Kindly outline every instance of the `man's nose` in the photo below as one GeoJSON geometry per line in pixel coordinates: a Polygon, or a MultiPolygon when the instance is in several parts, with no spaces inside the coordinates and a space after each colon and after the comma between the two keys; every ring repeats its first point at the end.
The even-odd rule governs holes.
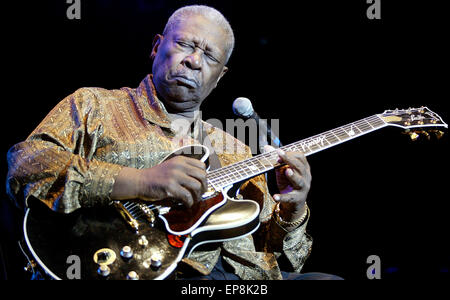
{"type": "Polygon", "coordinates": [[[197,49],[196,50],[196,51],[185,57],[184,62],[185,66],[194,70],[198,70],[201,69],[202,65],[202,55],[201,50],[197,49]]]}

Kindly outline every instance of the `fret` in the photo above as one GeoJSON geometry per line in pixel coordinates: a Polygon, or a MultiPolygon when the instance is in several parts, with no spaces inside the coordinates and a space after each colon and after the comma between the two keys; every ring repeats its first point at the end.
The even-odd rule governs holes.
{"type": "Polygon", "coordinates": [[[212,189],[217,191],[218,190],[220,189],[218,184],[214,183],[208,178],[207,177],[208,189],[208,190],[212,189]]]}
{"type": "Polygon", "coordinates": [[[212,181],[215,183],[220,187],[226,186],[227,185],[231,182],[238,182],[237,178],[234,171],[233,171],[229,168],[225,168],[221,169],[223,170],[222,174],[218,174],[218,176],[212,181]]]}
{"type": "MultiPolygon", "coordinates": [[[[274,166],[271,161],[270,161],[264,156],[259,156],[262,158],[266,161],[267,161],[270,167],[273,168],[274,166]]],[[[261,162],[262,165],[265,166],[267,165],[261,162]]]]}
{"type": "Polygon", "coordinates": [[[213,183],[216,184],[221,180],[223,176],[227,175],[223,169],[222,167],[221,169],[219,169],[212,171],[208,174],[208,180],[213,183]]]}
{"type": "Polygon", "coordinates": [[[347,125],[342,127],[342,128],[346,133],[349,137],[351,137],[359,135],[361,132],[358,128],[354,123],[352,123],[347,125]]]}
{"type": "Polygon", "coordinates": [[[337,129],[333,130],[336,135],[338,136],[341,141],[348,139],[350,136],[341,128],[335,128],[337,129]]]}
{"type": "Polygon", "coordinates": [[[320,150],[321,149],[319,145],[319,143],[318,143],[314,140],[313,140],[309,142],[311,143],[309,144],[308,145],[309,150],[310,148],[310,152],[316,152],[316,150],[320,150]]]}
{"type": "Polygon", "coordinates": [[[361,128],[363,126],[367,127],[364,129],[363,127],[363,130],[364,132],[373,129],[373,126],[368,122],[364,119],[360,121],[361,123],[362,124],[358,127],[361,128]]]}
{"type": "Polygon", "coordinates": [[[375,115],[370,119],[372,119],[371,122],[377,127],[381,127],[385,125],[385,123],[381,118],[376,115],[375,115]]]}
{"type": "Polygon", "coordinates": [[[339,136],[336,135],[333,130],[329,131],[339,140],[337,141],[341,141],[341,138],[340,140],[339,136]]]}
{"type": "Polygon", "coordinates": [[[297,148],[304,153],[306,153],[311,152],[311,148],[310,150],[306,142],[307,141],[301,141],[299,145],[297,145],[297,148]]]}
{"type": "Polygon", "coordinates": [[[241,179],[242,178],[240,172],[239,174],[239,169],[237,169],[235,164],[229,166],[229,170],[228,173],[230,173],[226,175],[227,179],[227,184],[229,181],[233,182],[231,181],[239,182],[241,179]]]}
{"type": "Polygon", "coordinates": [[[249,165],[242,164],[240,167],[243,172],[245,173],[245,177],[251,175],[249,176],[254,175],[254,171],[253,173],[252,170],[247,166],[249,165]]]}
{"type": "Polygon", "coordinates": [[[266,171],[268,169],[256,158],[254,158],[250,160],[251,165],[255,171],[256,172],[258,173],[262,171],[266,171]]]}
{"type": "Polygon", "coordinates": [[[211,178],[211,176],[209,176],[208,181],[214,188],[215,189],[220,188],[221,185],[222,187],[222,179],[218,177],[211,178]]]}
{"type": "Polygon", "coordinates": [[[298,145],[296,145],[300,142],[296,142],[298,143],[295,143],[281,147],[282,150],[287,151],[295,151],[299,150],[298,145]]]}
{"type": "Polygon", "coordinates": [[[368,120],[364,119],[367,123],[368,125],[369,123],[369,125],[373,130],[374,126],[373,128],[372,124],[370,124],[370,122],[368,120]]]}
{"type": "Polygon", "coordinates": [[[331,143],[329,142],[327,137],[325,135],[323,141],[322,146],[324,146],[325,147],[331,145],[331,143]]]}
{"type": "Polygon", "coordinates": [[[331,144],[335,144],[340,142],[339,138],[332,132],[330,131],[329,130],[326,134],[326,138],[330,145],[331,144]]]}

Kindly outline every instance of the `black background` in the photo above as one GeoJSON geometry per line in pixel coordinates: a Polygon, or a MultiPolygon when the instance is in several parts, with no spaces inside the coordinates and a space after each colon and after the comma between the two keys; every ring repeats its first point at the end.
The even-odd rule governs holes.
{"type": "MultiPolygon", "coordinates": [[[[80,87],[95,86],[106,88],[135,87],[151,70],[150,52],[154,35],[162,32],[167,19],[175,9],[185,4],[200,3],[216,7],[228,18],[235,32],[236,48],[228,65],[230,70],[204,104],[202,110],[204,119],[215,118],[222,120],[233,117],[231,106],[234,99],[241,96],[250,98],[260,117],[280,120],[280,139],[287,144],[389,109],[427,106],[448,121],[448,28],[446,12],[440,1],[381,1],[381,20],[370,20],[365,16],[368,5],[365,0],[273,1],[166,1],[159,0],[99,1],[81,0],[81,20],[68,20],[65,13],[69,5],[63,0],[48,1],[32,4],[20,1],[4,5],[3,72],[7,81],[3,81],[1,171],[3,183],[7,173],[6,152],[11,146],[27,137],[56,103],[80,87]]],[[[303,272],[324,272],[339,275],[347,279],[366,279],[367,257],[375,254],[381,258],[382,278],[443,278],[449,276],[450,258],[448,241],[448,136],[438,140],[412,142],[399,128],[387,128],[308,157],[312,169],[313,181],[308,200],[312,215],[307,229],[314,239],[312,254],[304,266],[303,272]]],[[[2,183],[2,252],[8,273],[1,275],[11,279],[25,278],[21,270],[24,262],[14,241],[21,231],[13,225],[15,212],[10,206],[2,183]]]]}

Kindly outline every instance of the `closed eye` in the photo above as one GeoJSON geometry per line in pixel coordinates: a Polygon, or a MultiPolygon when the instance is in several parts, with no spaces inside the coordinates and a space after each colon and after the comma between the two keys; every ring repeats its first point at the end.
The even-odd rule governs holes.
{"type": "Polygon", "coordinates": [[[182,41],[177,41],[176,43],[183,48],[188,48],[193,49],[196,48],[192,45],[182,41]]]}
{"type": "Polygon", "coordinates": [[[220,61],[214,57],[211,53],[205,53],[206,56],[213,61],[217,63],[220,63],[220,61]]]}

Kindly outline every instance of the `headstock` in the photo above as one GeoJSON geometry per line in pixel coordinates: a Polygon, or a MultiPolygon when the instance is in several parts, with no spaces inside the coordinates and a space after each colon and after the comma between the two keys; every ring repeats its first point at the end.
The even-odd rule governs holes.
{"type": "Polygon", "coordinates": [[[439,115],[435,113],[426,107],[421,107],[419,108],[411,108],[404,110],[394,109],[396,110],[387,110],[378,116],[388,125],[404,128],[406,133],[409,134],[412,140],[416,140],[420,135],[424,135],[428,140],[430,137],[429,133],[434,133],[438,139],[445,133],[438,128],[448,128],[448,126],[439,115]]]}

